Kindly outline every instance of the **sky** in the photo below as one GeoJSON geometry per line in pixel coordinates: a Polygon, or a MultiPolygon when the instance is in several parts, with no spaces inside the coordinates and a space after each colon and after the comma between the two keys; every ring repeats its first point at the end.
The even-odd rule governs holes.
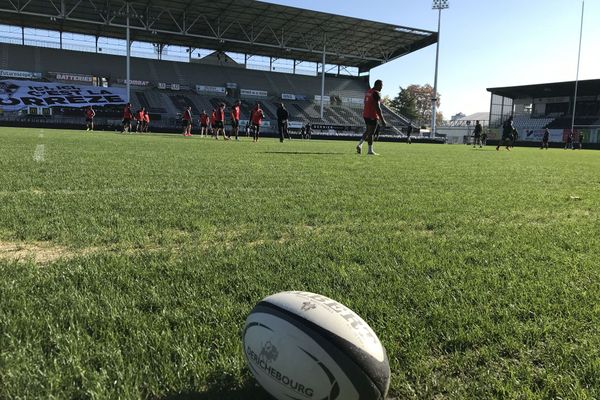
{"type": "MultiPolygon", "coordinates": [[[[438,91],[442,94],[440,110],[446,119],[460,112],[467,114],[489,111],[490,95],[486,88],[566,81],[574,81],[576,76],[581,17],[582,0],[449,0],[450,8],[442,12],[438,85],[438,91]]],[[[293,0],[268,0],[268,2],[428,30],[436,32],[438,12],[431,9],[432,0],[293,0]]],[[[435,44],[376,68],[371,71],[371,80],[382,79],[384,83],[383,95],[396,96],[400,88],[413,84],[433,84],[435,64],[435,44]]],[[[580,73],[579,79],[600,79],[600,0],[585,0],[585,8],[580,73]]]]}

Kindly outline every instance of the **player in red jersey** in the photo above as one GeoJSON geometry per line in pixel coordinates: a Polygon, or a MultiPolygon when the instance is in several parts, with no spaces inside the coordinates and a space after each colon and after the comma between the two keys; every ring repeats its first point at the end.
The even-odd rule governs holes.
{"type": "Polygon", "coordinates": [[[206,112],[207,111],[203,110],[199,118],[200,128],[200,136],[202,137],[203,135],[208,136],[208,129],[209,117],[206,112]]]}
{"type": "Polygon", "coordinates": [[[238,137],[239,131],[240,111],[241,101],[238,100],[231,108],[230,114],[232,130],[230,137],[234,135],[235,134],[236,141],[239,141],[239,135],[238,137]]]}
{"type": "Polygon", "coordinates": [[[218,140],[218,136],[216,136],[216,109],[213,109],[210,119],[211,127],[211,133],[213,137],[218,140]]]}
{"type": "Polygon", "coordinates": [[[140,133],[143,132],[144,122],[145,108],[143,107],[137,111],[135,115],[135,119],[137,123],[136,126],[136,132],[140,133]]]}
{"type": "Polygon", "coordinates": [[[93,106],[88,106],[85,111],[86,121],[86,125],[87,131],[93,131],[94,129],[94,124],[93,120],[96,114],[92,107],[93,106]]]}
{"type": "Polygon", "coordinates": [[[191,107],[189,106],[185,108],[185,109],[182,116],[183,132],[183,136],[191,136],[192,122],[191,107]]]}
{"type": "Polygon", "coordinates": [[[143,128],[143,132],[147,133],[149,132],[149,128],[150,118],[149,114],[147,110],[145,110],[144,115],[144,121],[143,128]]]}
{"type": "Polygon", "coordinates": [[[131,110],[131,103],[127,103],[125,107],[123,113],[122,130],[121,134],[127,132],[131,133],[131,121],[133,118],[133,114],[131,110]]]}
{"type": "Polygon", "coordinates": [[[222,133],[224,140],[229,140],[229,137],[226,135],[224,127],[225,119],[225,104],[221,103],[218,107],[215,112],[215,136],[218,140],[219,134],[220,133],[222,133]]]}
{"type": "Polygon", "coordinates": [[[377,155],[373,149],[373,137],[380,123],[384,128],[387,124],[383,116],[380,103],[381,103],[381,97],[380,92],[383,86],[382,80],[377,80],[374,84],[373,88],[369,89],[365,95],[364,102],[364,110],[363,115],[366,125],[366,130],[356,148],[358,154],[362,154],[362,145],[366,140],[368,143],[368,155],[377,155]]]}
{"type": "Polygon", "coordinates": [[[256,105],[251,115],[252,131],[253,129],[254,137],[253,142],[257,142],[259,138],[260,129],[261,123],[262,125],[262,120],[264,117],[264,113],[260,106],[260,103],[256,103],[256,105]]]}

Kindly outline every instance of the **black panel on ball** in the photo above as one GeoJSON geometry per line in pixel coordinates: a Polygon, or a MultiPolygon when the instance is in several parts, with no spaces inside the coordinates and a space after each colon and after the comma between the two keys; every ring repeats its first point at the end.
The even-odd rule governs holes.
{"type": "MultiPolygon", "coordinates": [[[[268,302],[261,301],[250,313],[265,313],[274,315],[292,324],[312,338],[319,346],[323,348],[345,373],[359,393],[359,400],[377,400],[384,399],[389,388],[390,372],[388,359],[384,348],[384,361],[380,362],[350,342],[311,322],[294,313],[268,302]]],[[[344,400],[335,398],[330,400],[344,400]]]]}

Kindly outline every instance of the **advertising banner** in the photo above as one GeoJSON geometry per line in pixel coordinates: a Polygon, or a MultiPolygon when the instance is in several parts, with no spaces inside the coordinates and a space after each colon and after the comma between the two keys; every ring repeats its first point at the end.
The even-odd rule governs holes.
{"type": "Polygon", "coordinates": [[[364,100],[363,98],[362,98],[343,97],[341,99],[343,103],[352,104],[363,104],[364,100]]]}
{"type": "Polygon", "coordinates": [[[9,80],[0,80],[0,108],[6,111],[14,111],[23,109],[30,106],[45,107],[55,106],[80,108],[91,105],[96,106],[123,104],[126,102],[126,88],[102,88],[98,87],[66,84],[29,81],[9,80]]]}
{"type": "Polygon", "coordinates": [[[158,82],[157,85],[158,89],[169,89],[175,91],[179,91],[181,87],[180,84],[176,83],[170,83],[158,82]]]}
{"type": "Polygon", "coordinates": [[[218,87],[201,85],[196,85],[196,92],[213,93],[226,94],[226,88],[222,87],[218,87]]]}
{"type": "Polygon", "coordinates": [[[301,129],[304,125],[304,123],[299,121],[289,121],[288,124],[288,128],[293,129],[301,129]]]}
{"type": "Polygon", "coordinates": [[[269,94],[265,91],[259,90],[255,90],[241,89],[241,92],[240,92],[242,96],[246,96],[263,97],[267,97],[268,95],[269,94]]]}
{"type": "MultiPolygon", "coordinates": [[[[543,137],[545,129],[524,129],[519,131],[519,135],[518,140],[521,141],[542,142],[543,137]]],[[[563,142],[563,129],[549,129],[549,142],[563,142]]]]}
{"type": "Polygon", "coordinates": [[[69,73],[51,72],[50,75],[55,75],[56,80],[67,81],[74,82],[89,83],[91,84],[93,80],[93,77],[88,75],[69,73]]]}
{"type": "Polygon", "coordinates": [[[349,131],[353,129],[354,127],[352,126],[324,124],[312,124],[311,126],[313,130],[328,131],[332,131],[330,130],[339,131],[349,131]]]}
{"type": "MultiPolygon", "coordinates": [[[[328,96],[324,96],[323,98],[323,102],[325,103],[329,103],[330,101],[330,97],[328,96]]],[[[314,98],[316,102],[321,102],[321,96],[319,95],[315,95],[314,98]]]]}
{"type": "MultiPolygon", "coordinates": [[[[129,81],[130,85],[135,86],[139,86],[144,87],[149,85],[150,83],[149,81],[143,80],[130,79],[129,81]]],[[[119,79],[118,78],[117,83],[126,85],[127,84],[127,80],[125,79],[119,79]]]]}
{"type": "MultiPolygon", "coordinates": [[[[241,119],[240,122],[240,128],[243,129],[249,124],[250,124],[250,121],[248,120],[241,119]]],[[[261,127],[266,128],[270,128],[271,126],[271,122],[267,120],[263,120],[261,126],[261,127]]]]}
{"type": "Polygon", "coordinates": [[[0,77],[14,78],[21,79],[38,79],[42,77],[42,73],[37,73],[25,71],[4,70],[0,69],[0,77]]]}

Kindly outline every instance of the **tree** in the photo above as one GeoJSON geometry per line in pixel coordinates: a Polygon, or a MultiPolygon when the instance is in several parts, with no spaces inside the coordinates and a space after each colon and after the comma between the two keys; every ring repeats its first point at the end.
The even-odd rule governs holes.
{"type": "MultiPolygon", "coordinates": [[[[432,112],[431,105],[431,100],[433,97],[433,87],[428,84],[422,86],[414,84],[409,86],[405,89],[401,87],[398,95],[390,103],[390,108],[394,111],[408,118],[418,125],[430,125],[432,112]]],[[[443,119],[443,115],[437,111],[436,121],[440,123],[443,119]]],[[[437,105],[439,108],[441,95],[438,93],[437,105]]]]}
{"type": "Polygon", "coordinates": [[[389,107],[395,112],[406,117],[412,121],[416,120],[419,115],[416,107],[416,103],[414,97],[409,91],[404,89],[400,86],[400,91],[398,95],[393,99],[389,103],[389,107]]]}
{"type": "Polygon", "coordinates": [[[383,105],[389,108],[391,108],[391,104],[392,100],[388,95],[385,95],[382,100],[383,105]]]}

